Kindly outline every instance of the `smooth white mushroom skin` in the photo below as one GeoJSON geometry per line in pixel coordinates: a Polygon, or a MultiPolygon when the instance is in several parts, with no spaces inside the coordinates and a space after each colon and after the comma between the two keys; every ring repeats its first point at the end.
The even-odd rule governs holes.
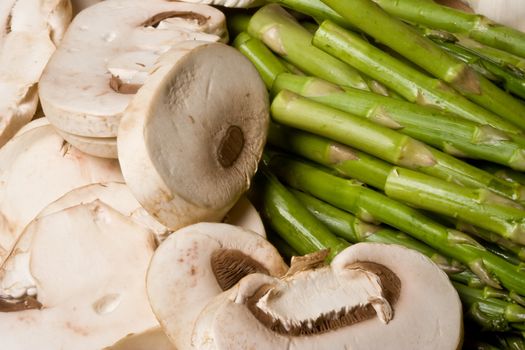
{"type": "MultiPolygon", "coordinates": [[[[332,269],[335,275],[343,276],[349,272],[361,274],[358,269],[368,269],[368,263],[378,264],[385,267],[399,278],[399,296],[392,304],[393,314],[386,324],[377,316],[343,326],[338,322],[332,322],[340,328],[325,328],[326,322],[314,327],[315,331],[307,330],[304,335],[287,334],[287,328],[272,330],[268,325],[272,319],[263,322],[252,313],[250,307],[273,308],[280,311],[278,317],[288,316],[290,326],[294,326],[292,320],[304,319],[302,325],[305,329],[316,322],[308,319],[313,308],[327,319],[338,315],[331,310],[352,299],[332,300],[337,293],[355,293],[363,284],[352,285],[343,284],[335,277],[318,279],[320,273],[314,270],[312,280],[305,279],[306,271],[284,277],[285,284],[280,280],[269,281],[269,276],[255,274],[245,277],[233,288],[212,300],[198,317],[193,333],[192,342],[193,348],[201,350],[222,349],[230,350],[255,348],[292,350],[297,349],[391,349],[418,350],[427,349],[452,350],[461,348],[462,330],[462,311],[459,297],[445,274],[429,259],[419,253],[400,246],[368,243],[361,243],[348,248],[335,257],[330,266],[320,269],[332,269]],[[272,296],[261,299],[259,294],[273,289],[277,288],[272,296]],[[272,306],[268,302],[269,298],[276,298],[272,306]],[[345,291],[334,291],[343,286],[345,291]]],[[[384,294],[386,284],[381,276],[384,294]]],[[[364,285],[374,286],[373,280],[364,285]]],[[[377,300],[373,296],[369,302],[377,300]]]]}
{"type": "Polygon", "coordinates": [[[83,153],[72,147],[57,134],[52,126],[48,125],[34,128],[9,141],[0,151],[0,263],[4,260],[26,225],[42,210],[49,204],[75,188],[94,183],[114,181],[123,183],[123,180],[118,161],[94,157],[83,153]]]}
{"type": "Polygon", "coordinates": [[[69,0],[3,0],[0,6],[0,128],[0,147],[6,143],[19,129],[30,121],[37,110],[38,102],[37,84],[46,64],[60,41],[65,30],[71,19],[71,6],[69,0]]]}
{"type": "Polygon", "coordinates": [[[105,350],[176,350],[164,333],[161,327],[156,327],[141,333],[133,334],[128,335],[111,346],[103,349],[105,350]]]}
{"type": "Polygon", "coordinates": [[[183,40],[227,40],[225,18],[222,12],[209,6],[159,0],[112,0],[95,4],[80,12],[73,20],[59,48],[52,57],[45,69],[40,82],[40,96],[43,110],[54,126],[70,134],[91,137],[116,137],[120,119],[124,110],[133,96],[133,91],[124,91],[126,77],[114,77],[110,72],[124,70],[128,76],[131,63],[138,63],[141,71],[151,68],[152,57],[158,56],[171,48],[174,44],[183,40]],[[179,19],[174,26],[174,16],[179,19]],[[142,61],[135,61],[141,55],[142,61]],[[123,66],[117,67],[116,62],[123,66]]]}
{"type": "Polygon", "coordinates": [[[44,350],[69,349],[86,350],[99,349],[115,342],[129,333],[138,333],[156,326],[157,322],[147,302],[144,277],[155,246],[153,232],[135,223],[103,203],[96,201],[62,210],[34,221],[26,228],[33,238],[30,249],[30,271],[36,283],[38,301],[42,304],[43,308],[13,312],[0,312],[0,334],[2,338],[2,348],[13,350],[39,349],[44,350]]]}
{"type": "Polygon", "coordinates": [[[226,269],[239,272],[226,278],[233,284],[245,274],[242,273],[255,272],[256,263],[272,276],[280,276],[286,272],[287,267],[274,247],[263,238],[251,231],[246,230],[239,227],[220,223],[201,223],[191,225],[177,231],[166,239],[157,249],[151,261],[147,276],[147,291],[151,306],[165,332],[176,348],[181,350],[189,348],[194,320],[207,303],[223,291],[214,271],[218,271],[214,267],[222,263],[226,269]],[[236,265],[228,261],[216,262],[217,253],[229,253],[238,257],[240,252],[246,256],[240,258],[253,260],[246,263],[242,260],[238,260],[236,265]]]}
{"type": "Polygon", "coordinates": [[[260,6],[265,4],[264,0],[183,0],[184,2],[205,4],[221,6],[236,8],[246,8],[260,6]]]}
{"type": "Polygon", "coordinates": [[[241,227],[245,229],[253,231],[260,235],[261,237],[266,238],[266,232],[261,218],[259,214],[251,202],[243,195],[224,217],[222,222],[232,225],[241,227]]]}
{"type": "Polygon", "coordinates": [[[269,109],[267,91],[255,68],[243,55],[231,47],[218,43],[185,42],[178,45],[161,57],[153,72],[128,106],[120,126],[117,142],[120,161],[126,181],[136,197],[146,210],[169,228],[176,229],[199,221],[219,221],[248,188],[252,177],[256,170],[265,143],[269,118],[269,109]]]}

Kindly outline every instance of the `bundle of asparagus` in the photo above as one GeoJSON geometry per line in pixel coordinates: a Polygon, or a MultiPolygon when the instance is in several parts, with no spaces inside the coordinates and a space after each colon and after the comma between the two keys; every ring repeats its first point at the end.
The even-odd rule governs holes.
{"type": "Polygon", "coordinates": [[[251,195],[275,237],[274,242],[285,255],[304,254],[328,248],[333,256],[350,244],[360,242],[378,242],[404,245],[428,256],[449,275],[464,304],[466,318],[472,321],[466,334],[487,331],[487,341],[480,339],[466,344],[479,348],[519,349],[525,346],[525,174],[525,83],[525,34],[493,23],[484,17],[452,9],[427,0],[273,0],[248,18],[246,14],[231,18],[238,35],[233,44],[255,64],[272,96],[272,123],[264,162],[254,182],[251,195]],[[302,24],[280,5],[300,14],[302,24]]]}

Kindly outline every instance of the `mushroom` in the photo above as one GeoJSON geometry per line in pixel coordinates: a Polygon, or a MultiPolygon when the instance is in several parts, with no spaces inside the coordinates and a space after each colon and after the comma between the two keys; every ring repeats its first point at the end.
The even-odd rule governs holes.
{"type": "Polygon", "coordinates": [[[50,122],[59,129],[70,134],[89,137],[113,138],[117,136],[118,125],[123,112],[141,83],[139,78],[145,76],[144,71],[148,71],[155,59],[176,43],[185,40],[227,40],[225,18],[222,12],[210,6],[160,0],[113,0],[100,2],[81,11],[73,20],[60,46],[50,60],[41,78],[39,92],[43,109],[50,122]],[[136,74],[139,80],[134,80],[136,74]]]}
{"type": "Polygon", "coordinates": [[[29,250],[30,272],[34,282],[33,296],[22,301],[3,299],[0,305],[0,335],[2,339],[2,348],[13,350],[39,349],[43,350],[70,349],[99,349],[118,340],[127,334],[141,332],[155,326],[157,322],[147,302],[144,277],[155,246],[153,233],[143,226],[136,223],[100,201],[95,201],[66,209],[35,220],[26,228],[23,237],[27,234],[33,237],[29,250]]]}
{"type": "Polygon", "coordinates": [[[265,4],[265,0],[183,0],[184,2],[193,3],[207,4],[209,5],[229,7],[236,8],[245,8],[261,6],[265,4]]]}
{"type": "Polygon", "coordinates": [[[37,84],[46,64],[60,41],[65,30],[71,19],[71,5],[69,0],[3,0],[0,6],[0,94],[0,147],[6,143],[21,127],[29,122],[35,113],[38,105],[38,99],[37,84]]]}
{"type": "Polygon", "coordinates": [[[44,209],[47,205],[73,189],[90,184],[110,181],[123,182],[123,180],[118,161],[93,157],[83,153],[72,147],[57,134],[52,126],[46,125],[28,130],[10,141],[0,151],[0,264],[10,251],[24,227],[44,209]]]}
{"type": "Polygon", "coordinates": [[[176,350],[163,331],[161,327],[155,327],[144,332],[135,334],[128,335],[111,346],[105,348],[102,350],[176,350]]]}
{"type": "Polygon", "coordinates": [[[215,296],[228,289],[249,273],[262,272],[274,276],[282,276],[288,268],[274,247],[264,239],[255,233],[236,226],[220,223],[198,223],[179,230],[165,240],[156,251],[151,261],[146,280],[147,292],[152,309],[168,337],[178,350],[190,348],[191,334],[194,322],[200,312],[215,296]]]}
{"type": "Polygon", "coordinates": [[[115,137],[110,137],[106,138],[100,137],[89,137],[71,134],[57,129],[57,132],[69,143],[73,145],[78,149],[83,152],[97,157],[117,159],[118,157],[117,146],[117,142],[115,137]]]}
{"type": "Polygon", "coordinates": [[[40,117],[31,121],[31,122],[25,125],[20,129],[17,132],[14,136],[15,137],[19,136],[27,131],[34,129],[41,126],[49,125],[49,123],[48,119],[44,117],[40,117]]]}
{"type": "Polygon", "coordinates": [[[430,259],[415,251],[396,245],[361,243],[348,248],[335,257],[330,266],[318,267],[319,261],[308,262],[302,266],[294,268],[294,261],[290,272],[281,279],[262,274],[253,274],[242,279],[235,287],[215,298],[199,315],[193,334],[193,347],[200,350],[217,349],[319,349],[419,349],[453,350],[461,348],[462,330],[462,311],[459,297],[447,277],[430,259]]]}
{"type": "Polygon", "coordinates": [[[130,103],[122,119],[117,140],[119,160],[127,183],[137,199],[148,212],[166,226],[174,230],[186,225],[202,221],[219,221],[247,189],[256,170],[265,143],[269,119],[269,111],[267,91],[256,69],[240,52],[229,46],[219,43],[184,42],[178,45],[161,57],[149,77],[130,103]]]}

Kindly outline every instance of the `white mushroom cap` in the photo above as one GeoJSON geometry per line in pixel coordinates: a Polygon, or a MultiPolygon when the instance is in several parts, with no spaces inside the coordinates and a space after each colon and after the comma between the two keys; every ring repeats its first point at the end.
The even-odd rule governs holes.
{"type": "Polygon", "coordinates": [[[38,103],[37,84],[44,68],[59,42],[71,18],[71,6],[68,0],[4,0],[0,6],[0,97],[0,147],[4,144],[24,125],[29,122],[35,113],[38,103]]]}
{"type": "MultiPolygon", "coordinates": [[[[220,11],[209,6],[159,0],[113,0],[98,3],[80,12],[73,20],[60,46],[47,65],[40,82],[40,96],[43,109],[46,115],[56,127],[71,134],[92,137],[115,137],[120,119],[133,94],[128,91],[119,92],[120,78],[112,76],[110,70],[116,71],[115,62],[120,62],[124,65],[122,69],[129,69],[130,64],[127,60],[129,52],[145,51],[157,56],[166,51],[175,43],[185,40],[223,40],[227,38],[227,34],[224,15],[220,11]],[[172,17],[179,17],[178,26],[160,24],[164,21],[173,22],[172,17]],[[196,27],[205,30],[195,32],[196,27]]],[[[146,66],[152,61],[148,57],[142,64],[146,66]]]]}
{"type": "Polygon", "coordinates": [[[97,201],[67,209],[35,220],[26,229],[33,238],[30,248],[30,268],[37,287],[37,300],[43,308],[12,312],[0,312],[0,335],[2,339],[2,348],[13,350],[39,349],[44,350],[68,349],[85,350],[99,349],[118,340],[127,334],[139,332],[154,327],[157,323],[147,301],[144,276],[155,245],[152,232],[130,220],[103,203],[97,201]]]}
{"type": "Polygon", "coordinates": [[[0,263],[11,249],[24,227],[42,210],[49,204],[71,190],[88,184],[113,181],[124,182],[117,161],[89,156],[72,147],[55,132],[53,127],[48,125],[39,127],[29,130],[8,142],[0,151],[0,263]]]}
{"type": "Polygon", "coordinates": [[[175,229],[200,221],[219,221],[249,186],[264,147],[269,119],[269,111],[267,91],[255,68],[243,55],[233,48],[219,43],[186,42],[178,45],[161,57],[152,74],[129,105],[122,120],[117,141],[120,161],[127,184],[143,207],[166,226],[175,229]],[[185,53],[183,47],[188,47],[189,52],[185,53]]]}
{"type": "Polygon", "coordinates": [[[165,332],[176,347],[181,350],[189,347],[194,320],[210,300],[248,273],[263,271],[273,276],[279,276],[285,273],[287,268],[281,257],[272,245],[255,233],[236,226],[219,223],[201,223],[185,227],[171,235],[159,246],[152,259],[147,276],[147,291],[151,306],[165,332]]]}
{"type": "Polygon", "coordinates": [[[161,327],[155,327],[144,332],[135,334],[130,334],[111,346],[103,349],[105,350],[177,350],[171,343],[163,331],[161,327]]]}
{"type": "Polygon", "coordinates": [[[252,348],[293,350],[298,349],[375,349],[424,349],[451,350],[460,348],[462,336],[462,311],[459,297],[447,277],[430,259],[415,251],[396,245],[361,243],[346,249],[335,258],[330,266],[289,275],[280,280],[269,281],[270,277],[259,274],[250,275],[241,280],[236,287],[218,297],[204,309],[197,320],[193,335],[193,347],[200,350],[223,349],[231,350],[252,348]],[[380,285],[383,289],[381,298],[386,299],[393,312],[389,314],[384,301],[374,306],[375,311],[371,314],[366,301],[355,305],[353,299],[365,292],[369,295],[368,303],[378,303],[377,280],[373,275],[380,277],[380,285]],[[310,313],[315,313],[318,318],[312,318],[310,313]],[[347,277],[355,283],[348,284],[347,277]],[[334,276],[328,276],[331,269],[334,276]],[[382,320],[380,314],[387,317],[382,320]],[[349,298],[341,295],[348,294],[349,298]]]}

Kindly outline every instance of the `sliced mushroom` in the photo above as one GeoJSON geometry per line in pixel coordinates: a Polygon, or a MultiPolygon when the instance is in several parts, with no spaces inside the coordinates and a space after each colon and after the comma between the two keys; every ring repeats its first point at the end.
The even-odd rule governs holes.
{"type": "Polygon", "coordinates": [[[227,40],[227,34],[224,15],[220,11],[209,6],[159,0],[113,0],[98,3],[85,9],[76,16],[70,26],[62,43],[49,62],[41,78],[39,91],[43,110],[53,125],[59,129],[70,134],[91,137],[115,137],[121,116],[137,88],[137,82],[133,81],[134,88],[130,90],[125,76],[114,76],[112,72],[127,71],[126,75],[134,75],[129,68],[134,65],[141,71],[147,70],[152,61],[162,53],[170,49],[174,44],[183,40],[227,40]]]}
{"type": "Polygon", "coordinates": [[[69,0],[3,0],[0,9],[0,97],[0,146],[6,143],[20,128],[31,120],[36,111],[38,104],[37,84],[44,68],[59,42],[71,18],[71,6],[69,0]]]}
{"type": "Polygon", "coordinates": [[[129,105],[122,120],[117,141],[120,162],[126,182],[138,200],[148,212],[169,228],[176,229],[199,221],[219,221],[247,189],[256,170],[266,138],[269,116],[268,97],[264,84],[252,64],[234,48],[220,43],[204,43],[189,42],[178,45],[160,59],[152,74],[129,105]],[[189,52],[185,53],[182,47],[189,47],[189,52]]]}
{"type": "Polygon", "coordinates": [[[67,133],[57,129],[57,132],[69,143],[81,151],[90,155],[98,157],[116,159],[118,158],[117,145],[117,141],[115,137],[101,138],[103,137],[89,137],[76,135],[67,133]]]}
{"type": "Polygon", "coordinates": [[[199,313],[212,298],[231,287],[244,276],[251,273],[264,272],[276,277],[286,273],[287,267],[273,246],[254,232],[245,230],[239,227],[221,223],[200,223],[185,227],[167,238],[159,247],[153,257],[147,275],[147,291],[151,306],[165,332],[177,349],[189,349],[193,324],[199,313]]]}
{"type": "Polygon", "coordinates": [[[200,350],[215,349],[310,349],[418,349],[452,350],[461,348],[462,330],[462,311],[459,297],[445,274],[429,259],[417,252],[400,246],[365,243],[353,246],[340,253],[329,266],[310,269],[300,268],[281,279],[255,274],[245,277],[232,289],[215,298],[202,312],[197,320],[193,335],[193,347],[200,350]]]}
{"type": "Polygon", "coordinates": [[[123,182],[118,161],[94,157],[85,154],[72,147],[57,134],[52,126],[48,125],[34,128],[9,141],[0,151],[0,264],[11,249],[26,225],[42,210],[49,204],[71,190],[88,184],[112,181],[123,182]]]}
{"type": "Polygon", "coordinates": [[[70,349],[99,349],[118,340],[127,334],[142,332],[158,324],[147,302],[144,277],[155,246],[152,232],[141,225],[135,223],[103,203],[96,201],[67,209],[35,220],[24,230],[34,238],[30,246],[30,271],[35,283],[35,295],[33,299],[39,308],[8,312],[6,306],[10,300],[4,300],[0,305],[0,333],[3,348],[13,350],[39,349],[43,350],[70,349]]]}
{"type": "Polygon", "coordinates": [[[236,8],[246,8],[260,6],[265,4],[265,0],[183,0],[184,2],[205,4],[221,6],[236,8]]]}
{"type": "Polygon", "coordinates": [[[223,219],[223,222],[232,225],[241,227],[245,229],[253,231],[266,239],[266,232],[261,218],[259,214],[251,202],[245,196],[241,196],[241,198],[237,202],[230,210],[223,219]]]}
{"type": "Polygon", "coordinates": [[[163,331],[161,327],[155,327],[144,332],[135,334],[130,334],[111,346],[103,349],[105,350],[177,350],[171,343],[163,331]]]}
{"type": "Polygon", "coordinates": [[[15,137],[19,136],[24,133],[28,131],[36,128],[41,126],[45,126],[50,124],[48,119],[44,117],[40,117],[31,121],[31,122],[25,125],[20,129],[18,131],[14,136],[15,137]]]}

